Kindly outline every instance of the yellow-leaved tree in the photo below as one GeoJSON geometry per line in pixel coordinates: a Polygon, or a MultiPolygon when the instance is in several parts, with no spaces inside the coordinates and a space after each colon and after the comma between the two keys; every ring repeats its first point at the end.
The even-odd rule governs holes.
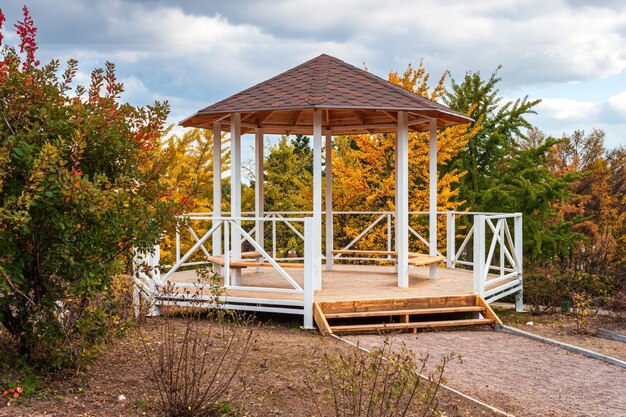
{"type": "MultiPolygon", "coordinates": [[[[200,213],[213,212],[213,162],[214,142],[212,130],[204,129],[189,129],[181,136],[173,134],[163,140],[159,156],[160,160],[169,161],[165,181],[169,184],[168,197],[178,203],[182,213],[200,213]]],[[[162,264],[172,265],[175,260],[175,233],[166,233],[161,243],[161,252],[162,264]]],[[[221,152],[222,172],[228,171],[230,162],[230,141],[228,135],[223,135],[221,152]]],[[[182,254],[193,245],[195,240],[184,223],[180,228],[182,254]]],[[[209,221],[194,221],[189,224],[200,237],[210,226],[209,221]]],[[[222,197],[223,210],[229,210],[223,203],[229,201],[228,195],[222,197]]]]}
{"type": "MultiPolygon", "coordinates": [[[[394,211],[395,181],[395,157],[394,152],[395,134],[372,134],[336,138],[333,156],[333,195],[334,211],[394,211]]],[[[409,211],[428,211],[429,151],[429,133],[409,132],[409,211]]],[[[429,86],[430,75],[421,62],[417,68],[410,65],[402,75],[396,72],[389,73],[389,81],[406,89],[435,101],[445,93],[445,73],[434,87],[429,86]]],[[[439,166],[446,164],[464,149],[466,145],[482,128],[479,119],[470,130],[466,124],[450,127],[438,132],[438,149],[437,162],[439,166]]],[[[439,211],[460,210],[465,202],[458,200],[458,191],[455,187],[464,173],[453,169],[438,177],[437,198],[439,211]]],[[[347,243],[360,233],[373,218],[361,218],[356,221],[357,215],[338,215],[335,222],[336,236],[342,235],[337,241],[338,245],[347,243]]],[[[387,228],[381,224],[361,239],[355,248],[368,249],[383,249],[387,241],[387,228]]],[[[427,228],[428,220],[426,215],[412,215],[410,221],[412,227],[427,240],[427,228]]],[[[444,249],[445,219],[440,215],[439,224],[440,251],[444,249]]],[[[424,251],[426,247],[416,239],[411,239],[411,250],[424,251]]]]}

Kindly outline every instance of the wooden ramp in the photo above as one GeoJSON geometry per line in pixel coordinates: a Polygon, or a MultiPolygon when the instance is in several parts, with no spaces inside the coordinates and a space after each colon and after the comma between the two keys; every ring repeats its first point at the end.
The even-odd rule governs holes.
{"type": "Polygon", "coordinates": [[[451,327],[481,325],[490,325],[501,324],[500,320],[482,297],[475,295],[462,295],[458,296],[421,297],[390,299],[314,302],[314,318],[322,334],[343,333],[356,333],[413,330],[424,328],[451,327]]]}

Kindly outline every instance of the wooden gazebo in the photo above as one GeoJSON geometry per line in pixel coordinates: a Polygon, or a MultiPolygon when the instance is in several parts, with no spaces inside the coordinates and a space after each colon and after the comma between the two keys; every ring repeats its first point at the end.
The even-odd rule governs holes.
{"type": "MultiPolygon", "coordinates": [[[[429,232],[429,255],[432,259],[421,257],[422,262],[431,264],[431,278],[436,278],[437,245],[437,129],[472,121],[466,115],[395,85],[372,74],[328,55],[321,55],[294,68],[203,109],[181,122],[181,126],[213,129],[215,139],[219,138],[223,130],[230,130],[232,159],[231,168],[231,210],[234,217],[241,216],[241,134],[256,133],[256,186],[255,217],[263,217],[263,134],[313,134],[313,216],[315,227],[313,250],[315,254],[322,254],[322,135],[326,136],[326,216],[332,217],[332,162],[330,150],[333,135],[396,133],[396,218],[395,250],[397,257],[398,287],[408,287],[409,250],[408,131],[430,131],[429,232]]],[[[314,263],[314,280],[316,289],[321,289],[321,261],[314,263]]],[[[221,186],[216,182],[214,190],[214,208],[221,207],[221,186]]],[[[232,259],[236,262],[241,260],[239,245],[232,244],[232,259]]],[[[332,268],[332,253],[326,253],[327,268],[332,268]]],[[[220,165],[214,164],[214,178],[220,178],[220,165]]],[[[235,233],[232,237],[233,243],[242,238],[235,233]]],[[[330,228],[333,220],[327,217],[325,224],[330,228]]],[[[327,232],[326,239],[332,239],[332,232],[327,232]]],[[[327,250],[334,245],[327,242],[327,250]]]]}
{"type": "Polygon", "coordinates": [[[182,250],[180,231],[176,237],[175,264],[169,267],[160,263],[159,246],[150,254],[137,253],[136,264],[150,267],[136,269],[135,277],[139,290],[151,299],[155,315],[161,305],[188,303],[186,292],[167,296],[160,290],[167,284],[177,290],[195,288],[194,293],[209,306],[211,298],[204,295],[204,287],[197,284],[195,266],[210,263],[222,273],[227,294],[223,298],[226,308],[303,315],[305,328],[312,328],[313,316],[323,332],[373,330],[382,328],[411,328],[474,324],[493,324],[498,320],[487,304],[513,293],[517,294],[517,308],[522,306],[522,250],[521,214],[446,212],[437,212],[437,130],[471,121],[466,115],[411,92],[331,56],[320,56],[199,111],[181,122],[181,126],[212,129],[214,138],[214,212],[183,215],[192,247],[182,250]],[[370,134],[395,132],[395,212],[356,213],[376,217],[351,243],[338,250],[334,244],[333,215],[355,214],[332,212],[332,141],[334,135],[370,134]],[[266,134],[304,134],[313,136],[313,214],[264,212],[264,138],[266,134]],[[409,213],[409,134],[429,131],[429,212],[409,213]],[[241,210],[241,137],[249,133],[255,134],[255,212],[252,217],[241,210]],[[224,131],[230,132],[231,173],[231,212],[221,212],[221,138],[224,131]],[[276,248],[276,226],[280,222],[305,243],[302,262],[281,258],[276,248]],[[355,250],[351,245],[384,219],[386,223],[387,248],[383,251],[355,250]],[[420,236],[409,224],[409,215],[428,215],[428,237],[420,236]],[[437,251],[437,215],[446,215],[445,256],[437,251]],[[409,236],[415,237],[428,248],[428,253],[409,252],[409,236]],[[341,320],[369,320],[373,317],[386,318],[387,323],[341,324],[341,320]],[[325,148],[326,196],[322,196],[324,136],[325,148]],[[272,229],[272,248],[266,248],[265,225],[272,229]],[[361,256],[380,255],[373,265],[364,265],[361,256]],[[210,222],[210,227],[195,230],[190,224],[196,222],[210,222]],[[345,255],[354,255],[360,262],[347,265],[345,255]],[[456,219],[462,218],[471,228],[457,228],[456,219]],[[444,320],[421,319],[441,314],[444,320]],[[242,251],[244,242],[254,250],[242,251]],[[437,268],[444,260],[446,268],[437,268]]]}

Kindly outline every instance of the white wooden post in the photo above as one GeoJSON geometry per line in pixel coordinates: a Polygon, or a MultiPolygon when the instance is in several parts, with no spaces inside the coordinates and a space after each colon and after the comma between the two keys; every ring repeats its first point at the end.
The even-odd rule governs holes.
{"type": "Polygon", "coordinates": [[[181,250],[180,243],[181,245],[180,236],[180,228],[178,224],[177,223],[176,230],[175,240],[176,248],[175,247],[176,255],[176,262],[180,261],[181,255],[181,250]]]}
{"type": "Polygon", "coordinates": [[[397,261],[398,287],[405,288],[409,286],[409,264],[408,266],[409,232],[408,175],[408,115],[406,111],[398,111],[398,122],[396,138],[397,158],[396,163],[397,167],[396,190],[396,241],[397,261]]]}
{"type": "MultiPolygon", "coordinates": [[[[277,255],[277,239],[276,222],[274,219],[271,223],[272,227],[272,258],[276,259],[277,255]]],[[[276,216],[277,215],[273,214],[272,215],[272,216],[275,220],[276,216]]]]}
{"type": "Polygon", "coordinates": [[[446,211],[446,244],[447,248],[446,253],[446,264],[447,268],[455,268],[456,243],[455,230],[455,212],[451,211],[446,211]]]}
{"type": "Polygon", "coordinates": [[[505,228],[508,228],[507,218],[503,218],[499,220],[501,222],[500,233],[499,232],[500,238],[500,275],[503,276],[505,275],[505,228]]]}
{"type": "Polygon", "coordinates": [[[316,223],[313,218],[304,218],[304,225],[304,284],[303,291],[304,289],[303,302],[304,318],[303,329],[313,329],[313,313],[314,291],[314,273],[313,268],[315,260],[315,253],[314,242],[309,237],[315,233],[316,227],[316,223]]]}
{"type": "Polygon", "coordinates": [[[141,291],[137,282],[134,282],[133,289],[133,305],[134,317],[138,319],[141,313],[141,291]]]}
{"type": "MultiPolygon", "coordinates": [[[[394,156],[395,160],[394,173],[394,182],[395,186],[394,197],[394,205],[395,209],[394,216],[395,220],[394,225],[395,225],[394,236],[394,248],[397,254],[398,250],[398,242],[397,244],[399,227],[398,222],[398,198],[400,190],[399,185],[399,148],[400,148],[398,140],[399,136],[398,129],[396,132],[396,140],[394,148],[394,156]]],[[[395,265],[395,272],[398,273],[398,260],[397,255],[394,257],[395,265]]]]}
{"type": "MultiPolygon", "coordinates": [[[[221,206],[222,199],[221,168],[221,127],[220,123],[214,123],[213,128],[213,217],[221,217],[222,213],[221,206]]],[[[212,250],[213,256],[222,256],[222,237],[221,228],[217,229],[212,236],[212,250]]],[[[215,272],[221,273],[221,268],[219,265],[215,265],[215,272]]],[[[211,225],[214,226],[219,222],[214,220],[211,225]]]]}
{"type": "Polygon", "coordinates": [[[225,253],[223,274],[224,278],[224,285],[227,287],[231,285],[231,280],[230,257],[230,224],[227,220],[223,222],[224,232],[224,255],[225,253]]]}
{"type": "MultiPolygon", "coordinates": [[[[241,217],[241,117],[240,113],[232,113],[230,117],[231,119],[231,217],[237,218],[241,217]]],[[[234,262],[241,261],[241,234],[237,228],[233,228],[231,232],[231,257],[234,262]]],[[[234,269],[231,274],[231,285],[240,286],[240,269],[234,269]]],[[[235,221],[240,224],[239,220],[235,221]]]]}
{"type": "Polygon", "coordinates": [[[152,275],[155,281],[159,285],[163,284],[162,278],[160,272],[160,245],[155,245],[154,248],[153,254],[151,254],[151,267],[152,275]]]}
{"type": "Polygon", "coordinates": [[[153,253],[150,253],[146,256],[149,269],[149,287],[151,293],[149,299],[150,304],[149,309],[149,316],[160,316],[160,306],[157,304],[160,291],[160,286],[162,285],[159,267],[160,259],[160,246],[156,245],[153,249],[153,253]]]}
{"type": "Polygon", "coordinates": [[[473,293],[484,297],[485,290],[484,286],[485,276],[485,215],[475,215],[474,219],[473,252],[473,293]]]}
{"type": "MultiPolygon", "coordinates": [[[[387,213],[387,251],[391,252],[393,250],[392,235],[392,215],[391,213],[387,213]]],[[[391,255],[389,255],[388,258],[391,259],[391,255]]]]}
{"type": "MultiPolygon", "coordinates": [[[[322,128],[321,124],[322,120],[322,110],[314,110],[313,125],[313,216],[315,227],[311,234],[314,250],[312,269],[313,273],[314,289],[319,291],[322,285],[321,278],[321,247],[322,191],[322,128]]],[[[305,240],[310,238],[305,234],[305,240]]]]}
{"type": "Polygon", "coordinates": [[[514,219],[514,227],[515,259],[517,264],[517,268],[519,273],[519,278],[522,283],[520,290],[516,295],[515,307],[517,312],[523,312],[523,220],[522,213],[517,213],[514,219]]]}
{"type": "Polygon", "coordinates": [[[326,174],[325,183],[326,187],[325,198],[325,228],[326,252],[325,250],[326,258],[326,269],[331,270],[333,266],[333,254],[334,238],[333,234],[334,232],[333,223],[334,221],[332,207],[332,178],[333,180],[332,171],[332,136],[329,132],[326,136],[325,149],[325,160],[326,174]]]}
{"type": "MultiPolygon", "coordinates": [[[[258,219],[264,218],[264,142],[263,131],[260,129],[256,129],[255,134],[255,166],[256,170],[255,193],[255,216],[258,219]]],[[[255,240],[260,247],[264,249],[264,228],[265,222],[258,220],[255,222],[255,240]]],[[[263,268],[258,266],[257,272],[262,272],[263,268]]]]}
{"type": "MultiPolygon", "coordinates": [[[[429,256],[437,256],[437,175],[437,119],[431,119],[429,126],[430,133],[429,144],[429,256]]],[[[437,279],[437,264],[431,264],[429,270],[429,279],[437,279]]]]}

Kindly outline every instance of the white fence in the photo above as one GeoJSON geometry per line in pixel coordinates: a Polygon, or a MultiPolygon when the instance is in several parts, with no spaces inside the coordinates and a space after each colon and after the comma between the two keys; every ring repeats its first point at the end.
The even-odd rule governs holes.
{"type": "Polygon", "coordinates": [[[180,228],[185,228],[193,238],[194,244],[183,252],[181,242],[181,230],[176,234],[175,249],[175,263],[171,265],[159,266],[160,246],[156,246],[150,254],[139,253],[135,254],[135,280],[137,284],[136,297],[142,292],[147,295],[154,306],[149,312],[154,315],[159,314],[158,306],[167,305],[188,306],[189,293],[193,294],[193,306],[204,307],[212,307],[214,297],[209,294],[203,294],[203,290],[209,290],[212,284],[200,282],[184,282],[171,280],[174,273],[183,271],[189,268],[211,263],[213,236],[219,236],[220,251],[230,256],[224,256],[221,271],[225,290],[241,290],[275,295],[286,294],[301,294],[303,299],[293,299],[282,297],[247,296],[243,297],[232,296],[220,297],[221,307],[237,310],[305,315],[305,328],[312,328],[313,283],[312,268],[313,252],[310,240],[304,239],[304,235],[312,232],[313,218],[289,218],[290,224],[301,223],[303,230],[302,236],[304,247],[304,281],[302,287],[289,272],[287,264],[282,264],[269,253],[254,238],[254,229],[246,230],[242,223],[262,224],[280,222],[281,218],[269,217],[262,218],[248,217],[213,217],[201,215],[186,215],[181,217],[180,228]],[[241,237],[241,242],[250,245],[259,255],[255,261],[269,268],[273,268],[286,283],[288,288],[241,285],[238,269],[232,269],[242,262],[240,248],[230,248],[231,235],[241,237]],[[206,232],[199,234],[193,226],[193,222],[211,221],[211,225],[206,232]],[[199,254],[203,255],[201,260],[191,260],[199,254]],[[160,269],[168,269],[164,274],[160,269]]]}
{"type": "MultiPolygon", "coordinates": [[[[375,233],[378,250],[392,252],[394,248],[394,212],[333,212],[334,233],[325,237],[324,254],[314,254],[312,241],[314,223],[310,212],[267,212],[263,218],[251,217],[246,213],[241,217],[214,217],[209,213],[197,213],[180,216],[179,228],[175,237],[172,265],[160,265],[160,247],[156,247],[151,254],[137,254],[135,258],[135,279],[138,284],[138,291],[147,294],[154,303],[153,314],[158,314],[158,305],[180,304],[179,295],[164,297],[160,295],[164,287],[202,290],[204,284],[170,281],[173,273],[213,262],[209,258],[224,254],[221,272],[226,290],[249,290],[274,296],[249,298],[229,296],[223,300],[228,308],[305,315],[305,327],[312,327],[311,309],[314,291],[313,263],[324,259],[328,269],[335,262],[396,262],[393,256],[364,257],[333,253],[335,247],[342,250],[358,249],[360,243],[369,239],[367,248],[371,250],[371,236],[375,233]],[[286,288],[241,285],[238,270],[230,268],[242,259],[242,247],[247,247],[257,254],[255,262],[262,262],[264,268],[273,268],[286,283],[286,288]],[[299,284],[290,271],[294,263],[305,264],[303,285],[299,284]],[[297,299],[279,296],[280,294],[303,294],[297,299]],[[242,243],[230,248],[231,236],[242,243]],[[346,238],[345,227],[350,227],[351,239],[346,238]]],[[[487,302],[492,302],[513,293],[517,294],[516,305],[521,308],[523,283],[522,274],[522,213],[509,214],[447,211],[438,213],[441,245],[439,254],[445,257],[446,267],[473,270],[473,291],[485,298],[487,302]]],[[[418,231],[427,230],[428,212],[410,212],[410,230],[412,250],[426,252],[430,242],[418,231]]]]}

